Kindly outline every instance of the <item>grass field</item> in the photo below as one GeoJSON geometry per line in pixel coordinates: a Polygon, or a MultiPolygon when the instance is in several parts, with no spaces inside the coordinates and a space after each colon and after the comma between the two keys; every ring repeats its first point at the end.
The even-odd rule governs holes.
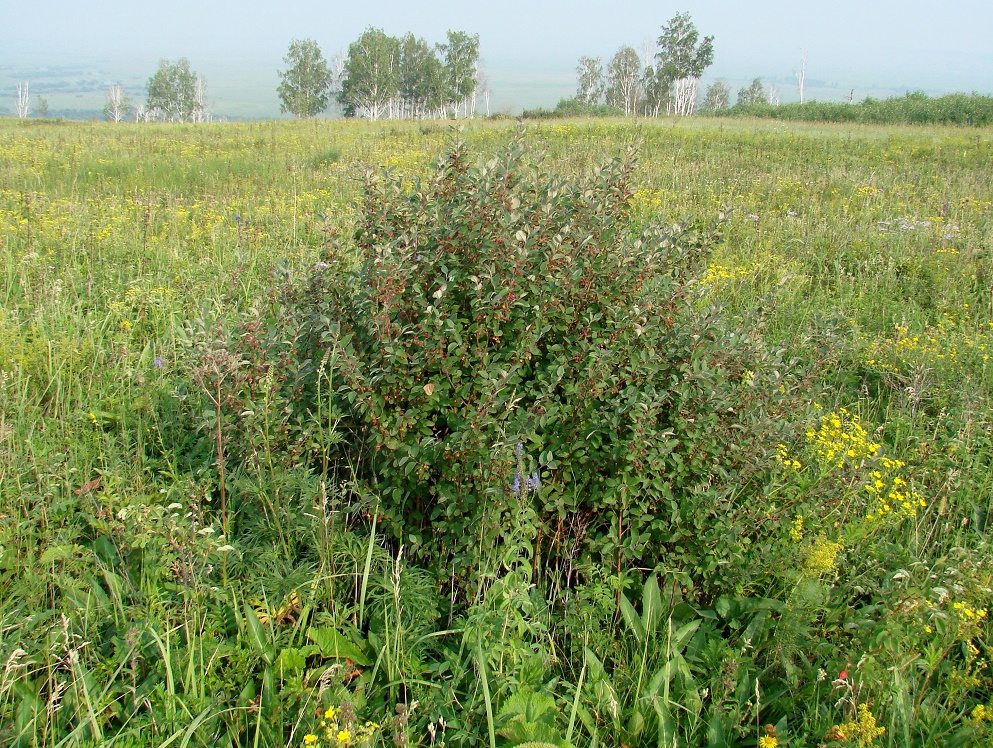
{"type": "MultiPolygon", "coordinates": [[[[386,532],[346,461],[328,465],[342,435],[318,427],[300,455],[281,451],[293,404],[272,395],[273,374],[251,357],[255,340],[283,340],[275,309],[334,252],[354,245],[365,168],[391,167],[409,185],[444,153],[453,131],[437,124],[345,121],[122,126],[0,120],[0,744],[31,746],[479,745],[982,746],[993,740],[993,670],[990,665],[993,342],[993,131],[976,129],[810,125],[709,119],[659,122],[571,121],[528,126],[524,139],[557,173],[583,174],[634,146],[638,152],[628,212],[634,230],[650,222],[709,221],[730,206],[724,237],[693,286],[695,309],[719,307],[726,324],[773,352],[795,387],[787,432],[753,496],[739,496],[755,532],[731,539],[717,571],[696,572],[673,555],[660,564],[608,567],[578,556],[568,584],[540,566],[498,574],[470,594],[411,556],[416,540],[386,532]],[[247,400],[234,391],[246,381],[261,383],[247,400]]],[[[490,121],[463,130],[474,159],[487,160],[511,140],[517,125],[490,121]]],[[[737,373],[739,387],[771,388],[773,379],[737,373]]]]}

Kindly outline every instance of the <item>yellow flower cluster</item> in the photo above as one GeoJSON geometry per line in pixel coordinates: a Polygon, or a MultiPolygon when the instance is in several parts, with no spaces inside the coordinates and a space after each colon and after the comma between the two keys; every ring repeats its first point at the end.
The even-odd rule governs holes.
{"type": "Polygon", "coordinates": [[[869,709],[868,705],[863,703],[858,705],[856,718],[836,727],[831,731],[833,739],[852,742],[859,748],[869,748],[875,744],[876,739],[885,733],[885,727],[877,727],[876,719],[869,709]]]}
{"type": "Polygon", "coordinates": [[[38,169],[47,159],[52,150],[46,141],[39,138],[32,138],[12,136],[4,138],[3,142],[0,142],[0,163],[7,161],[10,165],[17,164],[28,169],[38,169]]]}
{"type": "Polygon", "coordinates": [[[905,479],[891,473],[905,466],[904,462],[884,457],[881,461],[882,470],[873,470],[864,486],[866,491],[876,497],[877,503],[874,509],[867,517],[870,521],[882,518],[893,513],[903,517],[915,517],[918,507],[926,506],[924,499],[910,487],[905,479]]]}
{"type": "Polygon", "coordinates": [[[382,165],[388,168],[394,168],[403,172],[408,172],[412,171],[427,176],[430,171],[429,167],[431,160],[428,154],[423,151],[413,150],[408,151],[394,152],[386,156],[382,160],[382,165]]]}
{"type": "Polygon", "coordinates": [[[959,202],[960,206],[965,209],[970,209],[975,212],[981,214],[993,207],[993,201],[984,200],[970,197],[962,197],[959,202]]]}
{"type": "Polygon", "coordinates": [[[793,523],[789,532],[790,539],[796,542],[802,541],[804,536],[804,519],[802,515],[797,515],[793,522],[793,523]]]}
{"type": "Polygon", "coordinates": [[[829,572],[834,569],[839,552],[844,548],[842,544],[828,540],[823,536],[816,539],[808,551],[804,563],[803,570],[804,576],[816,576],[829,572]]]}
{"type": "Polygon", "coordinates": [[[967,623],[978,623],[987,616],[987,610],[983,609],[976,609],[972,608],[966,603],[960,601],[953,603],[952,608],[957,614],[960,620],[967,623]]]}
{"type": "Polygon", "coordinates": [[[786,467],[798,470],[803,467],[802,463],[789,455],[787,448],[784,444],[779,444],[777,447],[777,461],[786,467]]]}
{"type": "Polygon", "coordinates": [[[982,703],[974,707],[970,714],[970,718],[975,722],[979,723],[984,722],[993,722],[993,710],[982,703]]]}
{"type": "Polygon", "coordinates": [[[663,190],[641,189],[635,192],[632,197],[632,209],[637,212],[648,214],[654,214],[662,212],[666,204],[665,192],[663,190]]]}
{"type": "MultiPolygon", "coordinates": [[[[900,474],[907,466],[903,461],[885,456],[879,443],[872,441],[857,415],[840,408],[821,417],[817,426],[806,432],[808,444],[814,451],[817,461],[825,471],[848,468],[858,472],[858,478],[867,494],[875,500],[866,518],[870,521],[878,521],[885,517],[903,518],[916,516],[918,509],[927,505],[922,496],[909,485],[907,478],[900,474]]],[[[785,452],[780,449],[780,461],[786,465],[789,458],[783,456],[785,452]]]]}
{"type": "MultiPolygon", "coordinates": [[[[990,328],[974,319],[968,304],[963,304],[960,314],[944,312],[936,325],[927,327],[913,334],[906,325],[896,325],[894,337],[874,342],[871,346],[866,364],[884,373],[899,374],[906,370],[915,370],[923,366],[932,367],[947,367],[957,365],[963,357],[989,361],[988,349],[991,343],[990,328]]],[[[938,250],[936,254],[957,254],[958,250],[950,248],[938,250]]]]}
{"type": "Polygon", "coordinates": [[[352,725],[354,714],[347,706],[342,709],[330,707],[326,710],[320,724],[320,735],[311,733],[304,736],[303,741],[304,748],[349,748],[353,746],[368,744],[375,733],[382,726],[369,720],[360,726],[352,725]]]}
{"type": "Polygon", "coordinates": [[[841,408],[822,417],[818,428],[809,430],[806,435],[809,443],[813,446],[818,459],[825,468],[835,467],[842,468],[847,463],[859,467],[867,460],[877,456],[881,445],[870,440],[866,431],[860,422],[858,415],[849,413],[846,409],[841,408]]]}
{"type": "Polygon", "coordinates": [[[750,276],[754,274],[758,267],[757,263],[751,263],[743,266],[735,267],[712,263],[707,269],[700,281],[701,284],[707,286],[715,286],[722,282],[739,280],[750,276]]]}

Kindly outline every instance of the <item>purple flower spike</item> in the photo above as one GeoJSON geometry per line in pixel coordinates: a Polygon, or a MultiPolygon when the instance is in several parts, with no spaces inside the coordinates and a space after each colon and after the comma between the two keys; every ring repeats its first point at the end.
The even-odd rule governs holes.
{"type": "Polygon", "coordinates": [[[158,356],[156,356],[153,360],[153,365],[157,368],[161,368],[164,366],[164,362],[162,358],[158,356]]]}
{"type": "Polygon", "coordinates": [[[242,221],[243,220],[241,215],[240,214],[234,216],[234,220],[238,223],[241,223],[242,221]]]}
{"type": "Polygon", "coordinates": [[[515,471],[514,476],[513,487],[513,491],[515,495],[520,493],[521,487],[521,476],[519,471],[515,471]]]}
{"type": "Polygon", "coordinates": [[[523,444],[519,442],[518,442],[515,448],[516,453],[519,455],[523,452],[523,444]]]}

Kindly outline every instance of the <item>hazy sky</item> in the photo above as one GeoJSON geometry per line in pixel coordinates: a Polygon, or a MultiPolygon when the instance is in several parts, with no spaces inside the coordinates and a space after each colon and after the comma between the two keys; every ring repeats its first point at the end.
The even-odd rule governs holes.
{"type": "Polygon", "coordinates": [[[688,10],[701,33],[715,36],[715,62],[705,77],[737,80],[756,76],[779,77],[785,82],[799,63],[801,49],[807,52],[808,81],[821,81],[844,88],[921,88],[933,91],[993,91],[993,4],[988,0],[952,0],[937,5],[913,0],[838,0],[818,3],[778,0],[727,2],[683,0],[677,3],[578,0],[547,2],[516,0],[482,3],[433,0],[376,2],[223,0],[170,0],[166,2],[58,0],[0,0],[0,65],[8,70],[55,63],[91,61],[113,71],[124,65],[143,80],[152,73],[159,58],[189,57],[195,69],[278,68],[291,38],[316,38],[327,57],[344,48],[370,25],[396,35],[411,31],[431,42],[443,40],[448,28],[479,33],[482,55],[494,79],[494,99],[501,98],[500,85],[527,85],[528,77],[570,85],[572,71],[580,54],[610,56],[621,43],[640,49],[676,13],[688,10]]]}

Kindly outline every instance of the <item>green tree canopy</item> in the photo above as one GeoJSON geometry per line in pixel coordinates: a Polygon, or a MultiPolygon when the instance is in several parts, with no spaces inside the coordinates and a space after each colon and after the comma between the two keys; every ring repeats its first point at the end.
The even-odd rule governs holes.
{"type": "Polygon", "coordinates": [[[468,103],[476,88],[479,57],[479,35],[458,31],[447,31],[447,43],[439,46],[444,55],[444,63],[448,89],[449,102],[454,114],[457,118],[460,106],[465,105],[466,109],[464,113],[468,115],[468,103]]]}
{"type": "Polygon", "coordinates": [[[765,99],[763,89],[763,84],[761,78],[755,78],[749,87],[738,89],[736,104],[744,106],[764,103],[765,99]]]}
{"type": "Polygon", "coordinates": [[[445,103],[446,78],[442,63],[436,54],[435,49],[424,40],[409,33],[400,41],[399,84],[400,116],[409,117],[425,116],[430,112],[438,111],[445,103]]]}
{"type": "Polygon", "coordinates": [[[330,101],[333,78],[332,72],[316,41],[309,39],[298,40],[294,39],[291,43],[283,62],[289,66],[286,71],[279,71],[281,82],[276,90],[281,102],[281,111],[291,113],[301,118],[312,117],[326,110],[330,101]]]}
{"type": "Polygon", "coordinates": [[[163,119],[185,121],[193,120],[198,105],[197,98],[197,75],[191,68],[189,60],[184,57],[173,63],[168,60],[160,61],[158,70],[149,78],[147,85],[148,94],[146,106],[149,112],[153,112],[163,119]]]}
{"type": "Polygon", "coordinates": [[[388,112],[388,107],[397,95],[400,81],[399,70],[400,40],[387,35],[382,29],[369,28],[354,42],[349,46],[339,98],[348,117],[363,114],[371,119],[378,119],[388,112]]]}
{"type": "Polygon", "coordinates": [[[601,58],[597,57],[581,56],[576,70],[578,84],[576,100],[581,103],[587,105],[599,104],[605,90],[603,68],[601,58]]]}
{"type": "Polygon", "coordinates": [[[697,82],[704,70],[712,64],[714,56],[712,35],[700,40],[699,33],[687,12],[675,15],[662,30],[662,34],[657,40],[659,49],[656,55],[656,74],[670,91],[667,111],[673,114],[684,115],[692,114],[695,108],[697,82]]]}
{"type": "Polygon", "coordinates": [[[714,112],[725,109],[729,106],[730,94],[730,90],[726,82],[719,80],[714,82],[707,88],[701,108],[703,111],[714,112]]]}
{"type": "Polygon", "coordinates": [[[658,71],[670,81],[674,81],[687,78],[699,78],[704,70],[712,64],[714,56],[713,43],[713,36],[708,36],[700,40],[699,34],[688,13],[681,13],[673,17],[663,29],[657,41],[659,49],[656,55],[658,71]]]}
{"type": "Polygon", "coordinates": [[[607,69],[607,83],[606,98],[607,104],[623,109],[626,115],[636,113],[640,96],[641,63],[637,53],[632,47],[625,45],[619,48],[609,63],[607,69]]]}

